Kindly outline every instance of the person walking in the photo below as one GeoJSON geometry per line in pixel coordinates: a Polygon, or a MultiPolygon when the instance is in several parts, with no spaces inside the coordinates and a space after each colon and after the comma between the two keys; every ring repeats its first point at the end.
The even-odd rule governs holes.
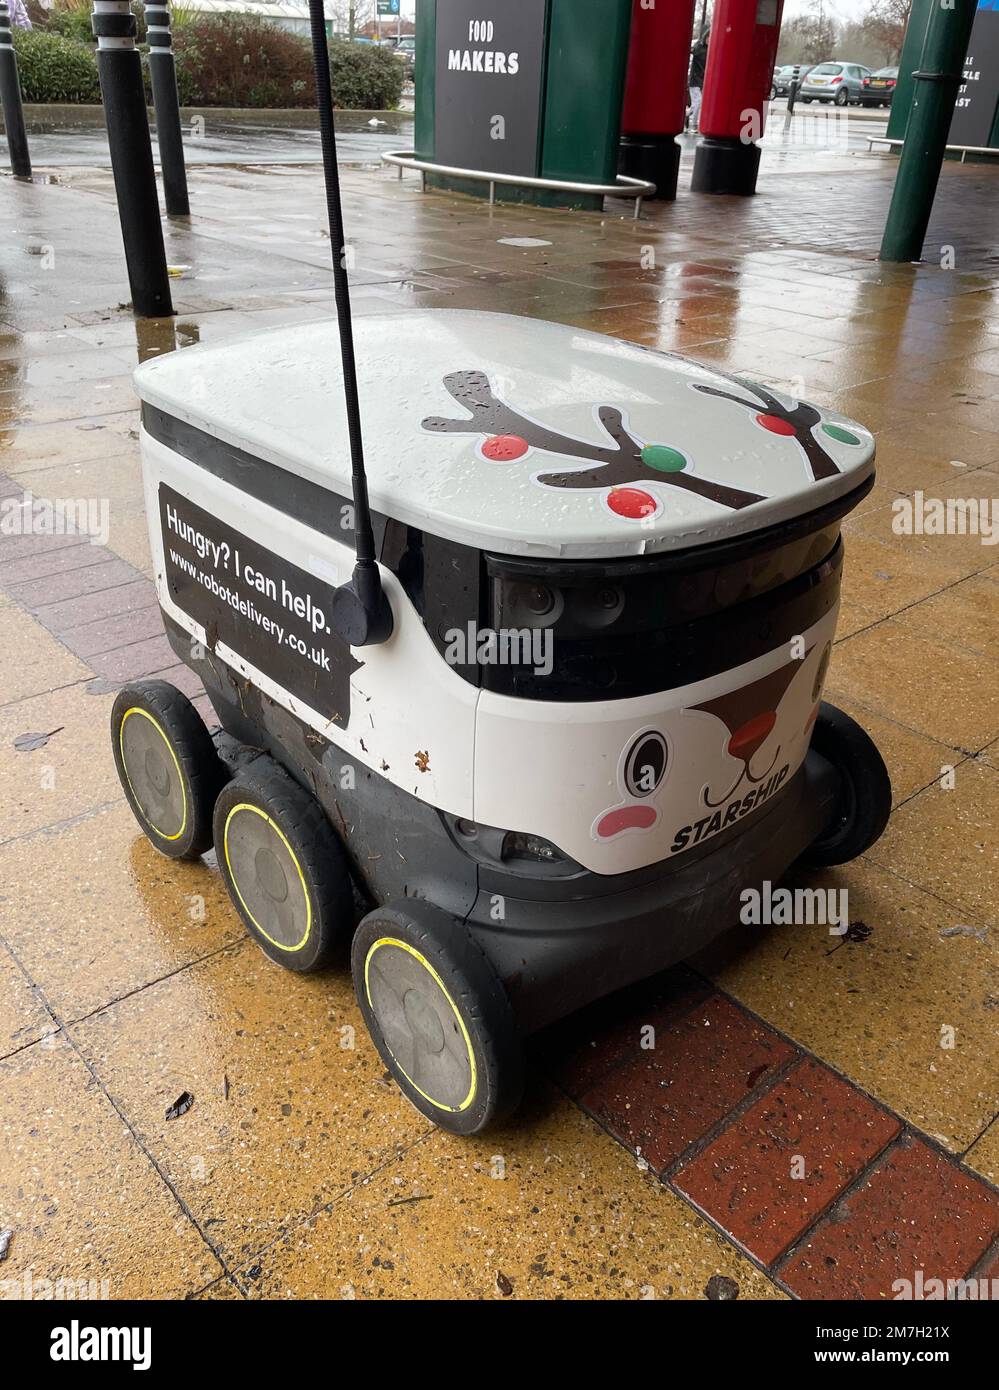
{"type": "Polygon", "coordinates": [[[33,26],[26,10],[23,0],[7,0],[9,13],[12,26],[26,30],[32,30],[33,26]]]}
{"type": "Polygon", "coordinates": [[[690,96],[690,105],[689,128],[692,133],[698,132],[699,118],[707,58],[710,29],[706,27],[692,49],[688,81],[690,96]]]}

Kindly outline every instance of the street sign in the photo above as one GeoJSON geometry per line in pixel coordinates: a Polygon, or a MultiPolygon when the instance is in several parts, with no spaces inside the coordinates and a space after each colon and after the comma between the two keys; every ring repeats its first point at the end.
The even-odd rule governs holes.
{"type": "Polygon", "coordinates": [[[469,169],[535,176],[539,166],[539,142],[547,14],[547,0],[448,0],[438,6],[436,28],[436,159],[439,163],[469,169]]]}
{"type": "Polygon", "coordinates": [[[380,16],[399,16],[401,12],[401,0],[377,0],[377,14],[380,16]]]}

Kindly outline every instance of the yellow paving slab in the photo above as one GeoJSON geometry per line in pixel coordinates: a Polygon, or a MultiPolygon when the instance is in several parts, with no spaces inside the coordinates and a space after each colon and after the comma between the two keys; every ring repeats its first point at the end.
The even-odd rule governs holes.
{"type": "Polygon", "coordinates": [[[44,627],[6,596],[0,593],[0,649],[3,653],[3,665],[0,671],[0,706],[59,687],[92,677],[90,670],[50,634],[44,627]]]}
{"type": "MultiPolygon", "coordinates": [[[[17,964],[7,949],[0,944],[0,1059],[26,1047],[56,1030],[56,1026],[17,964]]],[[[3,912],[3,898],[0,896],[0,919],[3,912]]]]}
{"type": "Polygon", "coordinates": [[[953,790],[939,780],[911,800],[894,815],[882,840],[869,851],[872,858],[938,895],[951,906],[952,914],[960,921],[960,913],[966,913],[974,924],[991,923],[999,927],[999,772],[972,758],[955,768],[953,790]]]}
{"type": "Polygon", "coordinates": [[[994,655],[978,656],[948,641],[926,637],[895,616],[835,645],[828,689],[846,695],[869,709],[877,709],[895,721],[956,748],[974,752],[999,737],[999,663],[994,655]]]}
{"type": "Polygon", "coordinates": [[[898,805],[942,775],[945,768],[954,766],[964,759],[963,753],[885,718],[881,713],[866,708],[829,690],[826,697],[854,718],[870,735],[881,752],[891,776],[894,805],[898,805]]]}
{"type": "Polygon", "coordinates": [[[211,1223],[212,1238],[233,1259],[244,1259],[274,1241],[286,1226],[295,1224],[427,1132],[429,1126],[385,1077],[385,1070],[363,1028],[347,972],[302,978],[272,963],[249,940],[137,994],[75,1026],[73,1035],[200,1222],[211,1223]],[[164,1121],[164,1111],[186,1090],[195,1096],[194,1108],[177,1120],[164,1121]]]}
{"type": "MultiPolygon", "coordinates": [[[[917,417],[914,421],[885,430],[878,438],[879,447],[897,443],[903,450],[917,440],[920,453],[934,456],[942,460],[959,460],[971,467],[999,460],[999,435],[987,430],[972,428],[972,420],[949,410],[928,412],[917,417]]],[[[934,402],[932,388],[925,383],[911,382],[911,389],[914,397],[921,394],[923,411],[934,402]]]]}
{"type": "MultiPolygon", "coordinates": [[[[57,468],[51,465],[20,471],[17,483],[39,499],[63,498],[82,499],[100,505],[98,515],[107,525],[107,534],[99,538],[110,550],[133,563],[134,544],[132,538],[136,517],[145,525],[144,500],[137,440],[108,439],[121,451],[113,455],[103,454],[77,461],[65,460],[57,468]]],[[[146,564],[136,567],[148,569],[148,541],[145,550],[146,564]]]]}
{"type": "Polygon", "coordinates": [[[930,636],[947,636],[953,645],[983,659],[999,660],[999,586],[986,574],[972,576],[920,602],[900,615],[900,622],[918,632],[930,636]]]}
{"type": "Polygon", "coordinates": [[[999,1109],[999,1076],[994,1061],[999,1040],[999,938],[989,932],[984,940],[965,934],[941,936],[959,921],[950,906],[864,859],[843,868],[796,879],[802,885],[848,889],[850,919],[872,929],[868,940],[840,942],[825,927],[804,925],[743,929],[700,957],[701,965],[722,987],[766,1020],[954,1151],[964,1150],[999,1109]],[[949,1040],[952,1027],[954,1048],[940,1045],[949,1040]]]}
{"type": "Polygon", "coordinates": [[[0,1064],[0,1209],[3,1225],[14,1230],[8,1257],[0,1267],[0,1298],[54,1296],[37,1282],[64,1280],[95,1285],[90,1297],[131,1298],[178,1298],[202,1288],[222,1274],[221,1266],[70,1045],[62,1038],[39,1043],[0,1064]]]}
{"type": "Polygon", "coordinates": [[[0,882],[5,885],[2,932],[61,1019],[76,1019],[243,937],[243,928],[224,891],[217,870],[203,862],[181,863],[163,858],[143,836],[124,801],[88,816],[52,835],[44,833],[0,847],[0,882]]]}
{"type": "Polygon", "coordinates": [[[965,574],[960,566],[947,562],[942,555],[929,560],[904,548],[893,546],[887,538],[873,536],[863,527],[869,516],[865,513],[852,523],[844,535],[845,558],[842,585],[843,599],[858,605],[877,619],[887,617],[961,579],[965,574]]]}
{"type": "MultiPolygon", "coordinates": [[[[104,459],[118,455],[137,445],[138,427],[137,405],[133,395],[127,409],[108,414],[93,414],[92,403],[81,420],[55,418],[50,423],[25,425],[7,432],[0,440],[0,469],[19,479],[23,475],[35,476],[42,470],[56,469],[60,478],[65,467],[90,459],[104,459]]],[[[66,417],[73,414],[70,403],[66,417]]]]}
{"type": "Polygon", "coordinates": [[[996,1119],[968,1152],[965,1162],[999,1187],[999,1119],[996,1119]]]}
{"type": "Polygon", "coordinates": [[[37,831],[122,797],[110,750],[109,719],[114,696],[88,693],[84,682],[0,706],[0,778],[4,790],[0,803],[0,841],[37,831]],[[17,751],[14,740],[27,733],[51,735],[45,745],[30,751],[17,751]]]}
{"type": "Polygon", "coordinates": [[[521,1125],[469,1141],[435,1133],[267,1252],[241,1277],[254,1298],[477,1299],[700,1299],[714,1277],[733,1281],[742,1299],[783,1298],[776,1286],[696,1213],[647,1173],[588,1117],[566,1101],[545,1090],[535,1097],[521,1125]]]}
{"type": "MultiPolygon", "coordinates": [[[[900,529],[908,523],[901,499],[892,506],[863,513],[848,524],[850,535],[864,534],[882,542],[902,560],[937,569],[948,568],[961,577],[994,568],[999,560],[995,544],[984,544],[981,536],[973,533],[947,535],[905,534],[900,529]]],[[[978,498],[994,489],[982,486],[984,477],[978,470],[961,470],[935,484],[914,484],[905,489],[911,493],[916,487],[923,491],[923,506],[929,499],[978,498]]]]}

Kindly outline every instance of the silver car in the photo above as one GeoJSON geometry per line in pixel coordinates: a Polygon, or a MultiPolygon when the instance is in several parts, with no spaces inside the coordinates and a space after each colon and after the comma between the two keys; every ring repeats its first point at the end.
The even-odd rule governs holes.
{"type": "Polygon", "coordinates": [[[842,105],[860,102],[863,92],[863,78],[870,75],[870,69],[863,65],[847,62],[827,62],[814,67],[809,71],[801,89],[801,99],[807,103],[814,100],[842,105]]]}

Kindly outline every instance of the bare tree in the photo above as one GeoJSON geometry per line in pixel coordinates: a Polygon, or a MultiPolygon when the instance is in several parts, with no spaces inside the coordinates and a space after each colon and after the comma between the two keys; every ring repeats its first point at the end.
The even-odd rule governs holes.
{"type": "Polygon", "coordinates": [[[863,21],[864,27],[886,56],[887,62],[897,62],[900,56],[906,30],[910,17],[912,0],[873,0],[870,11],[863,21]]]}
{"type": "Polygon", "coordinates": [[[326,0],[327,13],[331,13],[334,33],[340,35],[345,35],[352,39],[368,24],[372,21],[375,15],[375,0],[326,0]]]}

